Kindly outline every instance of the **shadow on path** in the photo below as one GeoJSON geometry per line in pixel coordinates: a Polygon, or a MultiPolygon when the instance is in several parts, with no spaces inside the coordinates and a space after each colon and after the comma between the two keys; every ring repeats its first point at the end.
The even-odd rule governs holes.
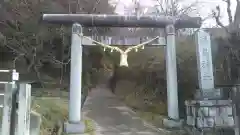
{"type": "Polygon", "coordinates": [[[160,133],[160,130],[150,125],[145,122],[139,117],[129,108],[125,105],[112,94],[109,89],[103,86],[98,86],[100,87],[95,88],[90,92],[83,108],[83,116],[92,119],[96,124],[96,135],[162,135],[167,134],[162,131],[160,133]]]}

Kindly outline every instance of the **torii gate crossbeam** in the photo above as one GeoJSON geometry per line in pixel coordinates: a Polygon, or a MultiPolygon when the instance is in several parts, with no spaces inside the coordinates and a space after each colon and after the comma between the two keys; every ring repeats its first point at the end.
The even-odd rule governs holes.
{"type": "Polygon", "coordinates": [[[79,34],[82,34],[81,26],[88,27],[134,27],[165,28],[166,36],[166,58],[167,80],[168,109],[168,114],[169,120],[174,120],[171,122],[175,122],[179,120],[178,99],[177,77],[176,58],[175,35],[175,30],[183,28],[199,28],[201,25],[201,18],[197,17],[192,17],[178,18],[167,16],[132,16],[134,15],[127,16],[123,15],[89,14],[43,14],[42,21],[49,23],[64,24],[72,24],[72,33],[71,56],[71,67],[70,88],[69,111],[69,121],[66,125],[65,131],[69,133],[80,133],[84,131],[84,124],[81,124],[81,91],[82,87],[81,83],[82,77],[82,40],[79,34]]]}
{"type": "Polygon", "coordinates": [[[146,15],[141,16],[129,15],[123,15],[103,14],[45,14],[41,17],[44,22],[60,24],[72,24],[77,22],[78,23],[85,27],[138,27],[161,28],[165,28],[166,25],[173,24],[175,25],[175,27],[180,29],[183,28],[199,28],[201,25],[201,18],[199,17],[187,17],[177,18],[169,16],[162,16],[150,15],[146,16],[146,15]]]}

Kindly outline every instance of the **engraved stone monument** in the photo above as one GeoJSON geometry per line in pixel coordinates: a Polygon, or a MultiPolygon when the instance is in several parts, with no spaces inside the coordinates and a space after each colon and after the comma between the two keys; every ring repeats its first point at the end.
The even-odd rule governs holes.
{"type": "Polygon", "coordinates": [[[187,118],[186,122],[189,127],[193,130],[195,135],[197,133],[194,131],[200,131],[201,133],[205,133],[211,131],[218,131],[218,129],[231,129],[235,127],[235,125],[233,113],[232,100],[223,99],[223,94],[222,89],[218,88],[214,88],[214,84],[213,65],[212,61],[211,42],[210,35],[206,32],[204,30],[200,30],[196,35],[196,53],[197,57],[198,73],[199,89],[196,91],[195,100],[185,101],[187,118]]]}
{"type": "Polygon", "coordinates": [[[222,93],[221,89],[215,89],[214,86],[214,81],[213,68],[212,57],[211,42],[211,38],[209,34],[203,30],[200,30],[196,35],[195,39],[196,43],[196,52],[197,58],[198,76],[199,86],[199,90],[196,91],[196,96],[195,94],[196,99],[218,99],[222,97],[223,96],[222,93]]]}
{"type": "Polygon", "coordinates": [[[201,31],[196,34],[196,45],[197,51],[196,49],[197,56],[198,72],[199,88],[203,90],[206,89],[213,89],[214,87],[214,80],[213,71],[212,58],[211,45],[211,41],[210,37],[208,33],[203,31],[201,31]]]}

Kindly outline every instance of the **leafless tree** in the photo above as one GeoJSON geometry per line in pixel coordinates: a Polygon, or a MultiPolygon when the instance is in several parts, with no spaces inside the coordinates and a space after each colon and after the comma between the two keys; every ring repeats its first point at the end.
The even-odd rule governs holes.
{"type": "Polygon", "coordinates": [[[197,14],[197,9],[199,5],[199,2],[197,0],[185,6],[181,6],[182,3],[186,3],[186,1],[182,0],[156,0],[156,8],[157,8],[159,13],[161,14],[173,16],[178,17],[186,16],[192,14],[192,13],[197,14]]]}
{"type": "Polygon", "coordinates": [[[78,12],[85,13],[114,13],[113,8],[108,4],[108,0],[94,1],[96,0],[58,0],[54,1],[44,0],[15,0],[11,1],[4,1],[0,2],[0,20],[1,43],[0,48],[6,48],[10,52],[13,57],[14,62],[18,60],[26,61],[27,70],[30,72],[36,72],[38,79],[41,80],[40,74],[45,69],[50,70],[49,75],[55,71],[59,76],[59,71],[55,69],[60,66],[69,64],[69,53],[65,53],[70,49],[70,29],[66,27],[62,26],[47,25],[39,23],[42,13],[74,13],[78,12]]]}
{"type": "MultiPolygon", "coordinates": [[[[228,75],[229,80],[231,80],[231,83],[235,84],[238,83],[240,75],[239,68],[240,57],[239,53],[240,47],[239,49],[240,38],[239,34],[240,14],[240,1],[238,0],[236,0],[237,5],[236,6],[236,10],[234,15],[233,17],[233,12],[231,9],[231,0],[221,0],[226,3],[227,8],[226,12],[227,12],[228,21],[229,25],[225,26],[222,22],[221,19],[221,10],[220,6],[217,6],[215,10],[212,11],[212,14],[218,26],[220,26],[220,28],[224,29],[227,34],[227,37],[224,39],[218,39],[222,41],[219,44],[224,47],[226,51],[227,48],[227,50],[224,56],[226,68],[228,75]]],[[[222,56],[225,53],[221,53],[222,56]]]]}

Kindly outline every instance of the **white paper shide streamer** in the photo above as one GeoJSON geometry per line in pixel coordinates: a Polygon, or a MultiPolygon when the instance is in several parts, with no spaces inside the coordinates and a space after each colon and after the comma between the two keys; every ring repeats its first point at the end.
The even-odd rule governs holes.
{"type": "Polygon", "coordinates": [[[120,56],[120,66],[123,66],[128,67],[128,59],[127,61],[128,57],[128,54],[126,53],[122,53],[120,56]]]}

